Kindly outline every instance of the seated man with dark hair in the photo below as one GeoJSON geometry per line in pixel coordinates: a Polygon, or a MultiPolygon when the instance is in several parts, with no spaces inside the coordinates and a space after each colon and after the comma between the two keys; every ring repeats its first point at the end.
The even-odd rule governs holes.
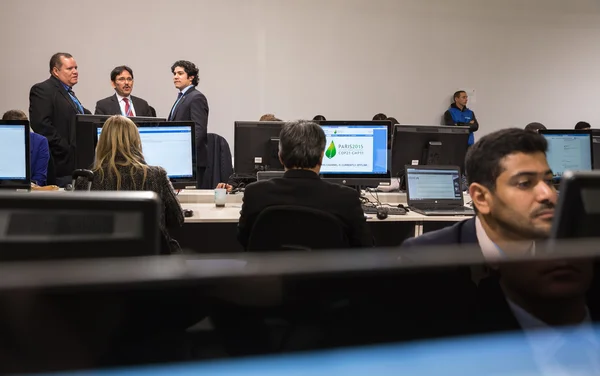
{"type": "Polygon", "coordinates": [[[468,190],[476,213],[475,217],[437,231],[430,232],[416,238],[406,240],[402,246],[416,246],[462,244],[479,244],[482,254],[487,261],[505,257],[509,250],[529,252],[535,250],[534,240],[547,238],[550,234],[558,194],[552,184],[552,172],[546,159],[547,142],[543,136],[529,131],[513,128],[502,130],[486,135],[469,149],[466,158],[466,170],[469,186],[468,190]]]}
{"type": "MultiPolygon", "coordinates": [[[[31,182],[39,186],[45,186],[47,182],[48,166],[50,158],[50,154],[48,141],[45,137],[35,133],[30,128],[30,160],[31,182]]],[[[27,116],[22,110],[9,110],[3,114],[2,120],[28,120],[27,116]]]]}
{"type": "Polygon", "coordinates": [[[330,183],[320,179],[319,173],[324,155],[326,142],[326,136],[321,127],[312,121],[297,121],[285,123],[280,134],[279,149],[279,158],[285,169],[284,177],[254,183],[247,186],[245,190],[238,228],[238,239],[243,246],[247,247],[251,231],[258,215],[268,207],[278,205],[291,205],[302,206],[321,210],[334,215],[343,223],[351,247],[373,247],[373,239],[365,219],[358,192],[348,187],[330,183]]]}
{"type": "Polygon", "coordinates": [[[539,133],[540,130],[546,130],[547,128],[542,124],[538,122],[534,122],[527,124],[524,129],[527,131],[536,132],[534,133],[539,133]]]}
{"type": "Polygon", "coordinates": [[[574,129],[577,130],[587,130],[591,129],[591,125],[587,122],[581,121],[576,124],[574,129]]]}

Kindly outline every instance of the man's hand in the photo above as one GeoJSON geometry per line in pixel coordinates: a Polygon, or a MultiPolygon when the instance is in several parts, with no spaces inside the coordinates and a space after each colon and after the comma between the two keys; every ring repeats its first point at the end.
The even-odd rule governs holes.
{"type": "Polygon", "coordinates": [[[470,124],[474,124],[475,122],[476,121],[472,120],[471,119],[470,124]]]}
{"type": "Polygon", "coordinates": [[[224,183],[219,183],[216,188],[217,189],[223,189],[223,188],[227,190],[227,192],[231,192],[233,188],[232,185],[231,185],[224,183]]]}

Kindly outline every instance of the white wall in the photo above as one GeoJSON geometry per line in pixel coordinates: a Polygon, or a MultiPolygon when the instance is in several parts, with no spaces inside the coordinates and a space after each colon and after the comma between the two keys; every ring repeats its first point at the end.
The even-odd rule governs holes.
{"type": "Polygon", "coordinates": [[[600,73],[600,0],[180,0],[176,1],[158,0],[82,0],[70,3],[41,0],[1,0],[0,5],[0,69],[0,112],[16,107],[27,111],[29,87],[48,77],[48,61],[53,52],[64,51],[74,54],[80,68],[80,82],[74,89],[83,104],[93,111],[96,101],[112,93],[108,75],[115,65],[128,64],[135,70],[135,94],[146,99],[157,109],[159,115],[166,116],[177,95],[171,80],[170,65],[179,58],[193,61],[200,67],[200,90],[207,95],[210,106],[209,131],[219,133],[233,141],[233,120],[255,120],[268,111],[284,119],[309,118],[318,113],[330,118],[369,119],[379,111],[398,118],[401,123],[438,124],[456,88],[474,88],[478,96],[472,105],[482,125],[478,136],[504,127],[524,125],[535,120],[554,128],[569,128],[582,119],[600,128],[600,73]]]}

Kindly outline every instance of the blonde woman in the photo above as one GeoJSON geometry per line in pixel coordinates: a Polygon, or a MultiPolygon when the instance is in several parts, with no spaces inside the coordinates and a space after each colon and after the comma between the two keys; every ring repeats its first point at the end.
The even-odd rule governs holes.
{"type": "MultiPolygon", "coordinates": [[[[143,156],[140,136],[136,126],[129,118],[119,115],[115,115],[107,119],[103,126],[96,150],[96,156],[93,168],[94,175],[91,190],[151,191],[156,192],[161,198],[163,205],[160,226],[163,236],[163,253],[179,251],[179,245],[168,234],[167,227],[182,226],[184,218],[181,208],[166,172],[161,166],[147,166],[143,156]]],[[[85,189],[86,183],[79,180],[76,184],[76,189],[85,189]]]]}

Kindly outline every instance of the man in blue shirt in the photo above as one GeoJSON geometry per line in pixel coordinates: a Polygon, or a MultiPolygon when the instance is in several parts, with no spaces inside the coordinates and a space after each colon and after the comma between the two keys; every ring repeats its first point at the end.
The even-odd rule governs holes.
{"type": "Polygon", "coordinates": [[[478,122],[473,111],[466,107],[468,100],[468,94],[464,91],[456,91],[453,97],[454,102],[444,114],[444,124],[451,126],[470,126],[470,134],[468,144],[470,147],[474,142],[474,132],[478,131],[479,126],[478,122]]]}

